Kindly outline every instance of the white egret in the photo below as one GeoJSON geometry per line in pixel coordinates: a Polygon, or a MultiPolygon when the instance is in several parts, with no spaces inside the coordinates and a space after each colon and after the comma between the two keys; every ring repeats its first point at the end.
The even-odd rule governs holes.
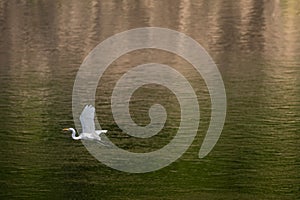
{"type": "Polygon", "coordinates": [[[95,125],[94,121],[95,109],[92,105],[86,105],[82,112],[80,116],[80,119],[82,127],[82,133],[77,136],[76,135],[76,130],[73,128],[65,128],[62,130],[67,131],[71,131],[72,133],[72,138],[75,140],[92,140],[101,141],[101,139],[100,135],[104,133],[107,133],[107,130],[95,130],[95,125]]]}

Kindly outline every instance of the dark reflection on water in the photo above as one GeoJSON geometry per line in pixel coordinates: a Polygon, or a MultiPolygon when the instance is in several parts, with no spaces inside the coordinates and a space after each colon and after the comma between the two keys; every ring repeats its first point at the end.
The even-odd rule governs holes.
{"type": "Polygon", "coordinates": [[[300,161],[299,157],[300,85],[300,5],[298,1],[279,0],[269,1],[253,0],[231,1],[100,1],[8,1],[2,0],[0,4],[0,121],[1,128],[0,173],[0,197],[9,199],[13,197],[42,198],[63,198],[146,199],[254,199],[295,199],[300,196],[300,161]],[[100,163],[89,154],[80,142],[71,140],[70,136],[61,132],[61,128],[74,126],[72,117],[71,102],[72,89],[77,70],[85,57],[97,44],[113,34],[133,28],[146,26],[156,26],[170,28],[187,34],[203,45],[214,59],[222,74],[226,88],[228,100],[228,110],[226,122],[221,138],[212,152],[202,160],[197,159],[199,146],[207,129],[210,115],[209,95],[203,81],[185,61],[175,55],[151,50],[130,53],[115,61],[100,82],[97,94],[97,113],[103,127],[113,131],[108,136],[121,147],[133,151],[142,152],[161,147],[169,141],[176,131],[180,120],[178,113],[178,101],[163,88],[155,87],[141,88],[132,99],[132,112],[137,123],[144,125],[148,123],[147,112],[150,103],[164,102],[171,117],[166,123],[165,134],[158,135],[159,140],[138,141],[118,133],[119,129],[113,120],[110,110],[109,100],[112,89],[117,79],[129,68],[145,62],[160,62],[174,67],[187,77],[195,89],[199,99],[202,119],[197,138],[186,154],[176,162],[164,169],[146,174],[127,174],[110,169],[100,163]]]}

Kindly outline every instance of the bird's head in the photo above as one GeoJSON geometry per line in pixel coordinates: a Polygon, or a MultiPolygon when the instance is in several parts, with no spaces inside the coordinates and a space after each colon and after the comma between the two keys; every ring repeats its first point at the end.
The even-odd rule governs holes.
{"type": "Polygon", "coordinates": [[[70,128],[63,128],[65,129],[61,129],[64,131],[70,131],[70,128]]]}

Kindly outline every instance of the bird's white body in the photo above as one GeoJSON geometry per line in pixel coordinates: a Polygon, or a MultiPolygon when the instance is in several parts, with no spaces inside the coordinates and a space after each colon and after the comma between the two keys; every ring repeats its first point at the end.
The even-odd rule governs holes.
{"type": "Polygon", "coordinates": [[[76,130],[73,128],[67,128],[62,130],[67,130],[72,132],[72,138],[75,140],[92,140],[101,141],[101,139],[100,135],[104,133],[107,133],[107,130],[95,130],[94,118],[95,108],[92,106],[90,105],[86,105],[80,116],[80,120],[82,125],[82,133],[77,136],[76,135],[76,130]]]}
{"type": "Polygon", "coordinates": [[[82,133],[78,135],[80,136],[76,136],[76,130],[73,128],[68,128],[68,130],[72,132],[72,138],[75,140],[85,139],[86,140],[97,140],[101,141],[101,139],[100,134],[105,133],[107,133],[107,130],[95,130],[95,132],[97,135],[90,133],[82,133]]]}

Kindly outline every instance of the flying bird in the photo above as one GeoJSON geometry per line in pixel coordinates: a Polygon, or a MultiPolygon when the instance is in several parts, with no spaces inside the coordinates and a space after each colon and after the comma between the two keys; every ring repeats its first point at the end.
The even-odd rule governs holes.
{"type": "Polygon", "coordinates": [[[77,137],[76,135],[77,133],[75,129],[73,128],[65,128],[62,130],[67,131],[71,131],[72,133],[72,138],[75,140],[92,140],[101,141],[101,139],[100,135],[109,131],[105,130],[95,130],[94,115],[95,117],[95,108],[91,105],[86,105],[82,112],[80,116],[81,126],[82,124],[82,132],[80,135],[79,132],[77,137]]]}

